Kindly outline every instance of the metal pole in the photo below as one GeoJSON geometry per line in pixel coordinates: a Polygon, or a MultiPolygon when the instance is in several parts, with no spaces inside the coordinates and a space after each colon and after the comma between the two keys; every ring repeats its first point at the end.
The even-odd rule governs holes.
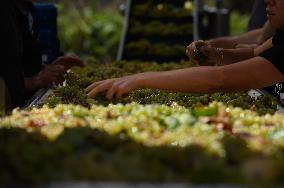
{"type": "Polygon", "coordinates": [[[122,60],[124,51],[125,44],[127,35],[128,29],[130,22],[130,13],[132,2],[132,0],[127,0],[126,9],[124,17],[124,21],[123,30],[121,36],[118,52],[117,57],[117,61],[122,60]]]}

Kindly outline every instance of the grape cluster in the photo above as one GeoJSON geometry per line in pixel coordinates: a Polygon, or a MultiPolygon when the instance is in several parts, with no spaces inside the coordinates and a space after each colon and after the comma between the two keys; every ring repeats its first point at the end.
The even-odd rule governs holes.
{"type": "Polygon", "coordinates": [[[45,106],[39,109],[35,108],[28,111],[15,110],[11,116],[0,119],[0,153],[3,157],[0,163],[0,179],[2,186],[6,183],[47,183],[53,180],[62,181],[69,179],[83,181],[143,181],[152,182],[163,181],[207,183],[211,182],[260,184],[267,183],[283,183],[283,150],[284,144],[283,140],[284,120],[283,116],[279,114],[260,116],[257,113],[239,108],[227,107],[219,103],[212,103],[205,107],[196,107],[191,110],[173,103],[171,107],[164,105],[142,105],[135,103],[124,105],[92,106],[88,109],[81,106],[69,105],[57,105],[53,110],[45,106]]]}

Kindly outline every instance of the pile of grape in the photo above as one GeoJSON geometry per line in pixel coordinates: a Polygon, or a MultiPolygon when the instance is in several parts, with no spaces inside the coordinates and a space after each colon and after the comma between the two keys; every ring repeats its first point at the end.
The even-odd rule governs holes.
{"type": "Polygon", "coordinates": [[[284,143],[283,139],[284,121],[283,116],[278,114],[272,115],[258,116],[257,113],[239,108],[227,107],[219,103],[212,103],[205,107],[196,107],[191,110],[175,104],[171,106],[161,105],[142,105],[135,103],[125,105],[93,106],[88,109],[81,106],[69,105],[59,105],[52,109],[45,106],[39,109],[35,108],[29,111],[23,111],[15,110],[11,116],[0,119],[0,179],[1,185],[17,182],[24,183],[46,183],[52,181],[65,181],[69,180],[86,181],[140,181],[155,182],[160,181],[202,183],[216,182],[229,183],[247,183],[260,184],[283,183],[284,161],[283,155],[284,143]]]}
{"type": "Polygon", "coordinates": [[[115,104],[120,103],[125,104],[133,102],[141,104],[163,104],[170,105],[175,102],[179,105],[189,108],[196,106],[205,106],[214,101],[222,102],[227,105],[231,105],[237,107],[241,107],[245,109],[249,109],[256,111],[260,114],[264,114],[268,113],[273,114],[277,108],[277,102],[272,96],[262,96],[257,99],[250,97],[247,92],[233,93],[196,94],[180,93],[169,93],[161,91],[146,89],[135,91],[131,93],[126,97],[119,101],[109,101],[105,99],[104,94],[99,95],[92,99],[86,97],[84,90],[86,87],[94,81],[124,76],[135,73],[150,71],[163,71],[190,67],[194,66],[189,62],[160,64],[148,62],[113,62],[115,63],[106,64],[92,63],[91,65],[84,68],[76,68],[66,75],[66,80],[67,84],[66,86],[55,89],[53,96],[48,99],[47,103],[50,107],[54,107],[58,104],[79,104],[88,107],[93,104],[98,104],[107,105],[111,103],[115,104]]]}

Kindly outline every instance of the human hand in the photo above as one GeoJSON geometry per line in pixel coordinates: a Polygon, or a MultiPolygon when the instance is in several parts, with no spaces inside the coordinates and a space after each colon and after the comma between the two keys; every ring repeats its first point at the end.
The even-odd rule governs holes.
{"type": "Polygon", "coordinates": [[[186,50],[186,54],[190,59],[191,61],[197,65],[209,65],[213,62],[215,64],[217,63],[218,59],[218,50],[210,45],[209,43],[202,40],[197,41],[191,43],[191,44],[187,46],[186,50]]]}
{"type": "Polygon", "coordinates": [[[86,66],[85,65],[83,61],[77,56],[63,56],[58,58],[51,64],[54,65],[59,65],[64,67],[66,71],[75,66],[82,67],[86,66]]]}
{"type": "Polygon", "coordinates": [[[64,80],[64,75],[66,72],[64,66],[60,65],[51,65],[53,64],[45,66],[44,67],[39,73],[36,78],[37,82],[37,84],[40,88],[45,87],[52,83],[54,83],[57,85],[62,84],[64,80]]]}
{"type": "Polygon", "coordinates": [[[129,93],[134,90],[138,89],[140,87],[139,82],[139,76],[137,75],[134,75],[130,76],[126,76],[126,77],[110,79],[97,82],[96,82],[92,84],[88,87],[85,90],[88,96],[91,97],[95,96],[99,93],[104,92],[106,92],[106,98],[110,100],[116,97],[116,99],[121,99],[125,94],[129,93]]]}

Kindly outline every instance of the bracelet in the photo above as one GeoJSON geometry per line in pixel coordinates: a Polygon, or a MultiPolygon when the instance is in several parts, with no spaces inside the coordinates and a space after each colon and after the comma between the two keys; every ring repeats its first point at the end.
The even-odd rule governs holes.
{"type": "Polygon", "coordinates": [[[221,48],[216,48],[218,54],[219,60],[217,63],[218,66],[221,66],[223,62],[224,58],[224,54],[223,50],[225,49],[221,48]]]}

